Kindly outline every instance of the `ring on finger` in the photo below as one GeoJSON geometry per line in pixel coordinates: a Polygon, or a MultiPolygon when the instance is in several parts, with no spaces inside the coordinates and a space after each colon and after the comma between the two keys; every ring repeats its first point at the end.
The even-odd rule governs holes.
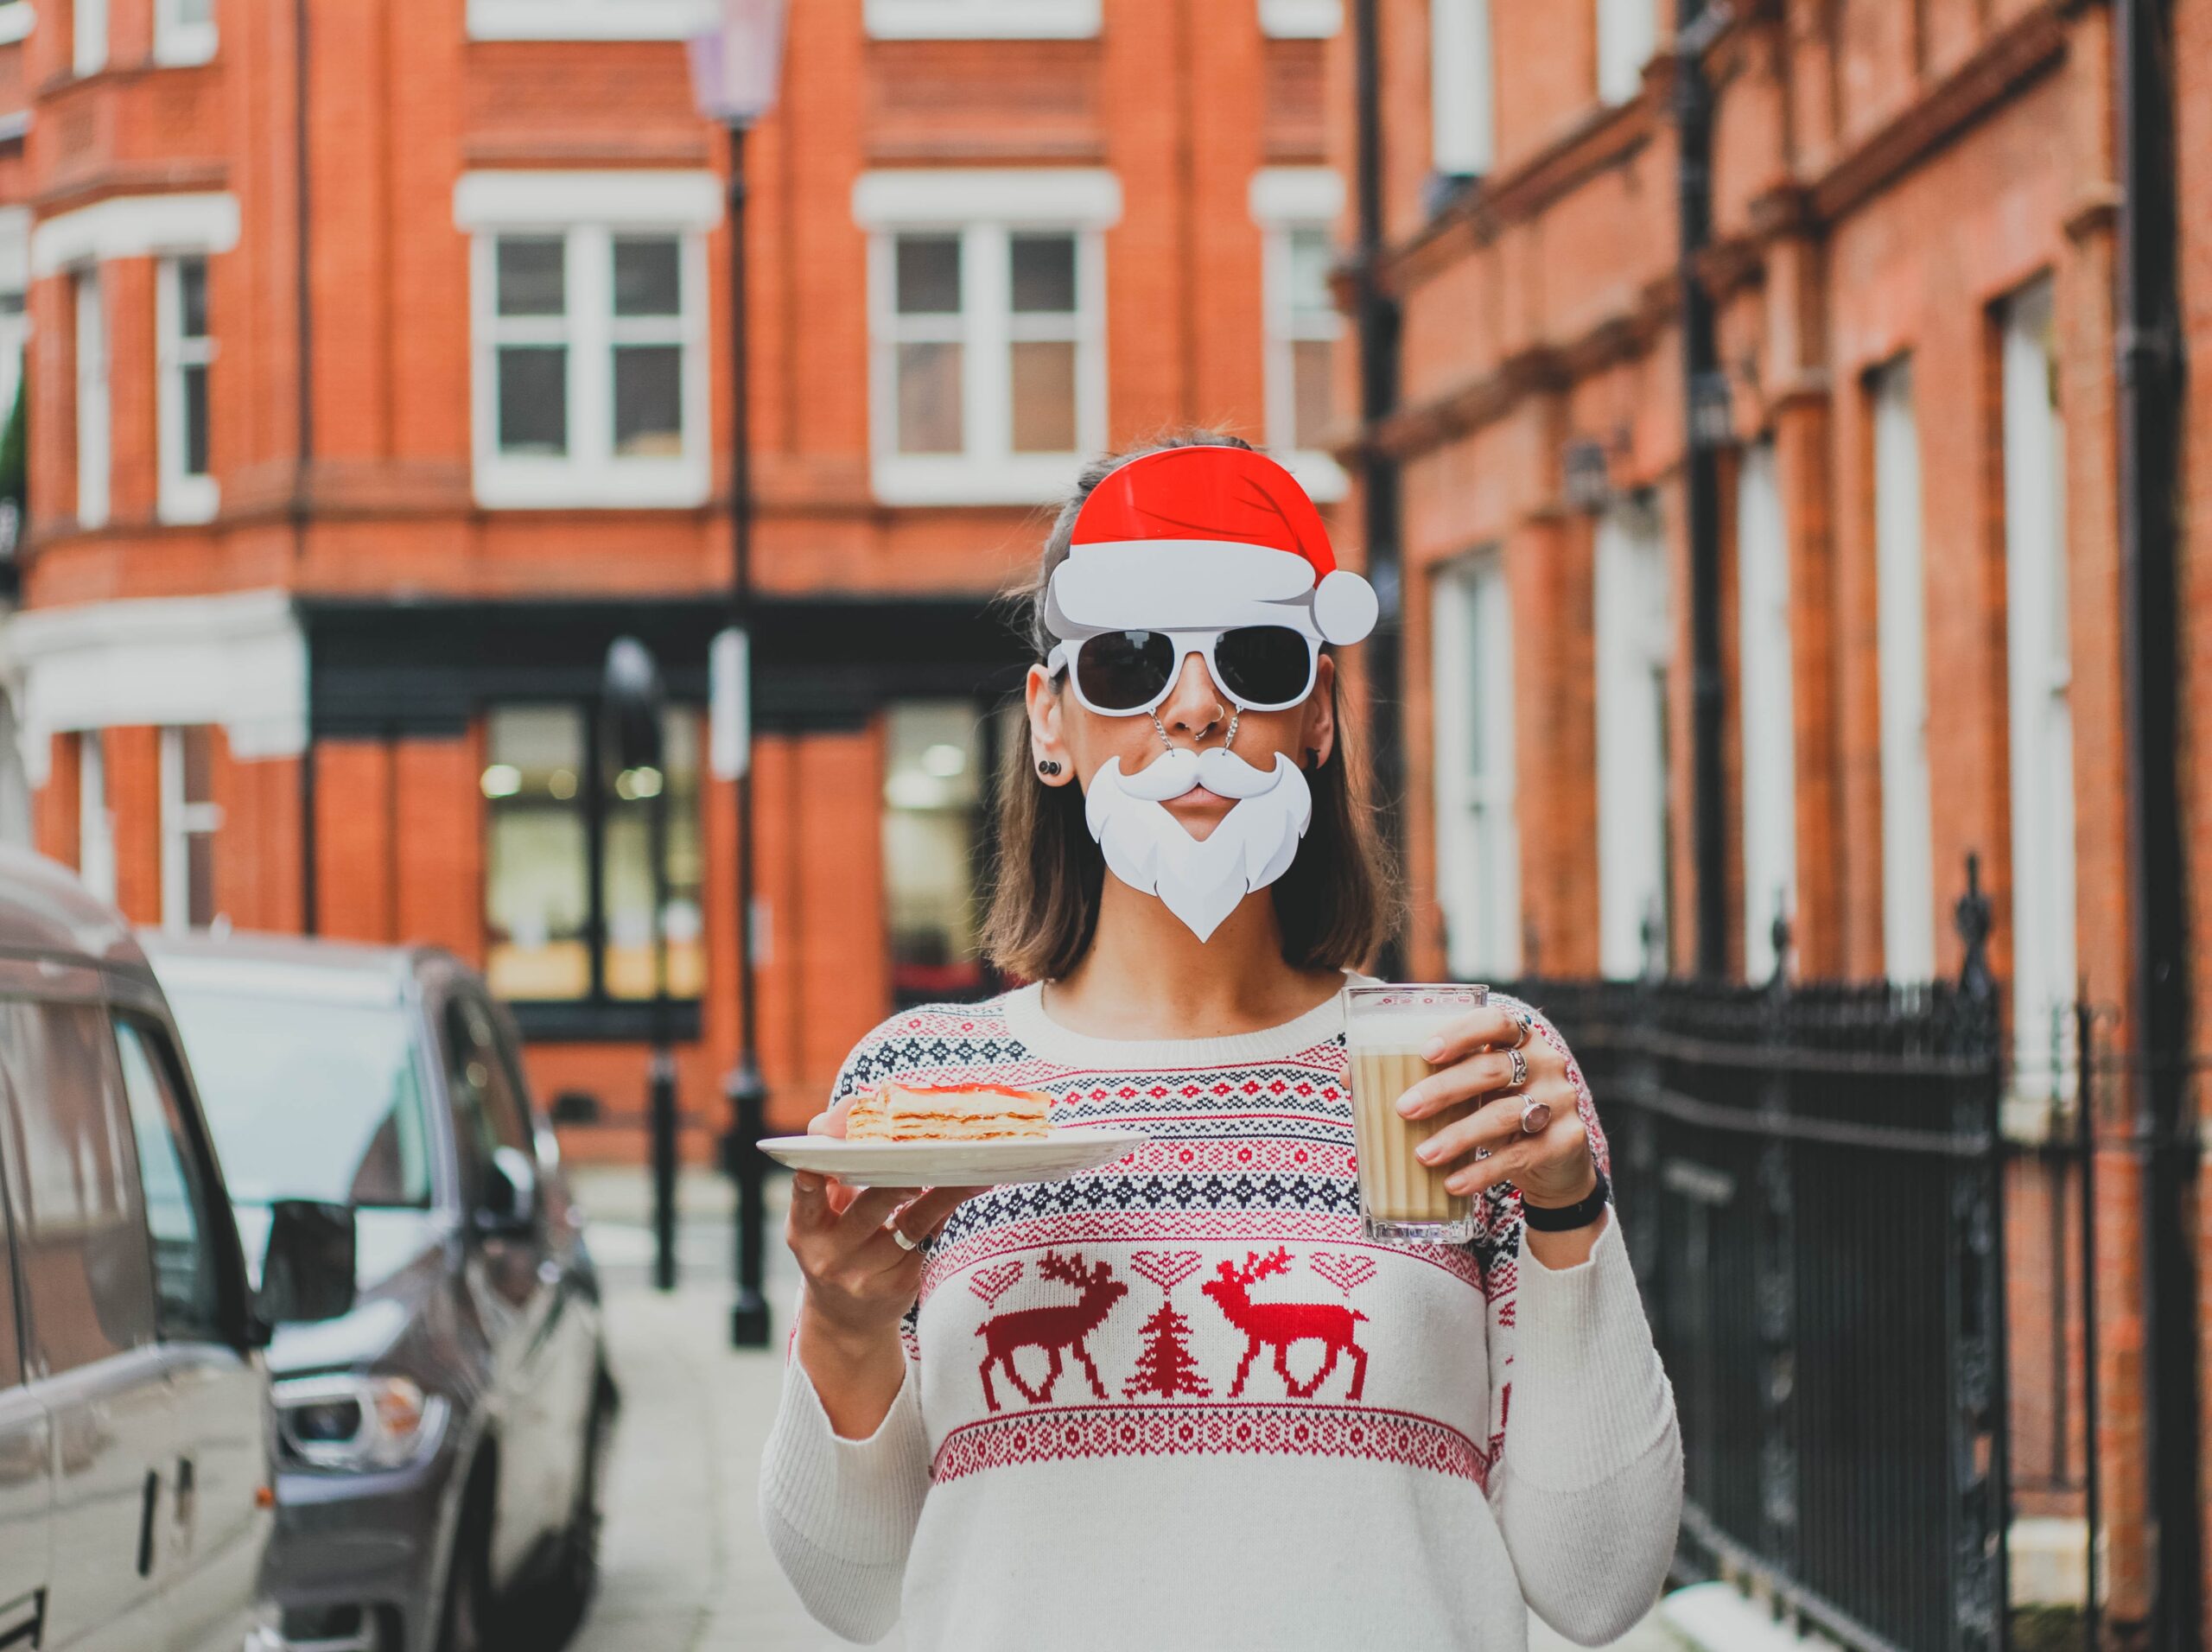
{"type": "Polygon", "coordinates": [[[888,1229],[895,1243],[903,1250],[910,1252],[916,1250],[918,1247],[918,1242],[910,1238],[894,1223],[890,1225],[888,1229]]]}
{"type": "Polygon", "coordinates": [[[1517,1092],[1524,1090],[1529,1083],[1529,1071],[1527,1057],[1518,1046],[1508,1049],[1505,1052],[1510,1061],[1510,1077],[1506,1089],[1510,1092],[1517,1092]]]}
{"type": "Polygon", "coordinates": [[[1525,1012],[1515,1013],[1511,1018],[1517,1030],[1517,1036],[1515,1042],[1507,1048],[1514,1052],[1520,1052],[1529,1041],[1533,1033],[1533,1016],[1525,1012]]]}
{"type": "Polygon", "coordinates": [[[1552,1115],[1552,1109],[1547,1102],[1533,1099],[1524,1099],[1520,1112],[1520,1128],[1524,1134],[1540,1134],[1548,1127],[1552,1115]]]}

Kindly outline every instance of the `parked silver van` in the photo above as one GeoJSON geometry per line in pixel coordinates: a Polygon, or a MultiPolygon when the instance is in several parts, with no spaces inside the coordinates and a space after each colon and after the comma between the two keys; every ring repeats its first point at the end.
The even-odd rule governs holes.
{"type": "Polygon", "coordinates": [[[256,1603],[274,1509],[273,1425],[261,1351],[276,1321],[330,1318],[351,1307],[354,1263],[350,1211],[295,1202],[271,1213],[261,1295],[251,1295],[240,1242],[169,1010],[140,949],[123,923],[57,865],[0,848],[0,1646],[67,1652],[233,1652],[266,1643],[275,1627],[256,1603]]]}

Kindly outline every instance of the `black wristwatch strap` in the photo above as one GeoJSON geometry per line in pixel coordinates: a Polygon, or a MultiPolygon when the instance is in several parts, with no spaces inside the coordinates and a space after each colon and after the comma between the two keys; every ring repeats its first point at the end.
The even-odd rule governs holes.
{"type": "Polygon", "coordinates": [[[1597,1179],[1595,1189],[1581,1201],[1570,1206],[1553,1207],[1533,1204],[1523,1195],[1522,1208],[1526,1225],[1533,1230],[1547,1232],[1571,1231],[1593,1223],[1610,1200],[1611,1187],[1601,1168],[1595,1172],[1597,1179]]]}

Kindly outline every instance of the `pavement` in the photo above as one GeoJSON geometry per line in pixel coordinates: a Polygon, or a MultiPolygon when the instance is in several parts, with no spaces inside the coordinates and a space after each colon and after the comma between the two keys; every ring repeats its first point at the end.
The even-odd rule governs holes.
{"type": "MultiPolygon", "coordinates": [[[[774,1317],[776,1347],[767,1351],[733,1351],[727,1337],[732,1273],[729,1185],[717,1176],[687,1172],[680,1197],[679,1287],[666,1295],[651,1288],[646,1177],[641,1170],[572,1172],[589,1219],[589,1240],[607,1280],[611,1347],[624,1401],[607,1492],[601,1593],[569,1652],[824,1652],[848,1645],[810,1620],[770,1556],[755,1514],[756,1473],[781,1388],[781,1339],[796,1287],[797,1274],[780,1240],[781,1210],[772,1208],[766,1293],[774,1317]]],[[[1613,1652],[1682,1652],[1656,1612],[1613,1652]]],[[[1571,1644],[1531,1617],[1529,1652],[1564,1652],[1571,1644]]],[[[880,1646],[904,1652],[904,1636],[897,1630],[880,1646]]]]}

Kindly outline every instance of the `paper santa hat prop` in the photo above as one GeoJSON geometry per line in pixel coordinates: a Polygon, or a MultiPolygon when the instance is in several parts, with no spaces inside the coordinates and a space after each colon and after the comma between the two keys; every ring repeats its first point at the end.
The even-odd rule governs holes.
{"type": "Polygon", "coordinates": [[[1046,620],[1053,635],[1069,640],[1106,631],[1203,629],[1251,625],[1286,625],[1329,644],[1357,644],[1371,632],[1379,611],[1376,594],[1362,575],[1338,568],[1319,511],[1290,472],[1262,454],[1235,447],[1195,446],[1148,453],[1115,469],[1094,489],[1076,519],[1070,556],[1054,571],[1047,593],[1046,620]]]}

